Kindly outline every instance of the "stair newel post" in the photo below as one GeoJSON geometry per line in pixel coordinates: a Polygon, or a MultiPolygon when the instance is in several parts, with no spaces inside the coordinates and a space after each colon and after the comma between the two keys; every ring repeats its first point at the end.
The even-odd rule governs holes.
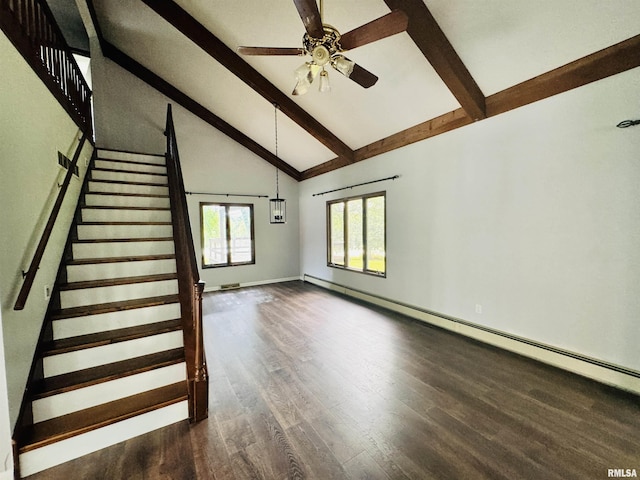
{"type": "Polygon", "coordinates": [[[189,392],[189,415],[192,423],[208,418],[208,381],[202,331],[202,294],[204,290],[204,283],[199,278],[184,186],[170,104],[168,105],[166,130],[167,142],[167,150],[166,157],[170,199],[177,267],[179,295],[183,329],[185,358],[187,366],[187,380],[189,392]]]}
{"type": "Polygon", "coordinates": [[[202,314],[202,295],[205,286],[204,282],[200,281],[193,286],[193,303],[194,309],[192,317],[193,321],[193,329],[195,350],[194,355],[194,374],[192,380],[190,377],[190,396],[193,400],[192,409],[190,417],[197,421],[207,418],[208,414],[208,376],[203,345],[202,314]]]}

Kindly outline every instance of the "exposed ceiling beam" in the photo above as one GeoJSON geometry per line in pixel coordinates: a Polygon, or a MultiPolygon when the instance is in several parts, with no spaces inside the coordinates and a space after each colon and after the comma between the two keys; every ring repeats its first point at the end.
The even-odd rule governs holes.
{"type": "Polygon", "coordinates": [[[494,116],[537,101],[541,100],[640,66],[640,34],[594,53],[487,97],[487,110],[488,116],[494,116]]]}
{"type": "Polygon", "coordinates": [[[338,156],[349,163],[353,161],[354,151],[277,88],[195,19],[172,0],[142,0],[153,10],[222,65],[270,102],[278,105],[281,111],[338,156]]]}
{"type": "Polygon", "coordinates": [[[197,102],[117,48],[104,39],[101,43],[104,55],[189,111],[279,169],[296,180],[301,180],[301,173],[293,167],[276,156],[256,142],[229,124],[197,102]]]}
{"type": "Polygon", "coordinates": [[[448,40],[425,4],[423,0],[385,0],[386,5],[392,10],[397,9],[403,10],[409,17],[407,32],[429,62],[458,101],[463,109],[471,119],[478,120],[486,118],[485,97],[480,89],[448,40]]]}
{"type": "MultiPolygon", "coordinates": [[[[640,66],[640,35],[631,38],[492,95],[486,99],[488,117],[492,117],[573,89],[640,66]]],[[[473,123],[463,109],[458,109],[375,142],[356,150],[355,162],[359,162],[375,156],[473,123]]],[[[337,158],[302,172],[302,181],[345,166],[337,158]]]]}

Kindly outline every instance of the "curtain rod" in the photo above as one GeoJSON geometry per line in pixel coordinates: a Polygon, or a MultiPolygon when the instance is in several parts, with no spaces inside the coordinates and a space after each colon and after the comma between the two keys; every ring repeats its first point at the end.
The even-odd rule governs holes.
{"type": "Polygon", "coordinates": [[[393,176],[384,178],[367,182],[352,185],[340,188],[319,193],[314,194],[311,196],[320,196],[322,195],[339,191],[349,189],[356,187],[370,184],[389,180],[394,180],[400,177],[398,176],[400,175],[395,175],[393,176]]]}
{"type": "Polygon", "coordinates": [[[188,192],[188,191],[184,193],[187,195],[203,195],[224,196],[228,197],[230,196],[243,197],[264,198],[268,198],[268,195],[246,194],[224,193],[199,192],[188,192]]]}

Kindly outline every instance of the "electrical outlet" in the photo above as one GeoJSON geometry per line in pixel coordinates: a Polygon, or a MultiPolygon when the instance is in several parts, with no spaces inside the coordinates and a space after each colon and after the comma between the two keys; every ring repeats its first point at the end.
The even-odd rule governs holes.
{"type": "Polygon", "coordinates": [[[44,288],[44,290],[45,300],[49,300],[51,297],[51,288],[49,285],[45,285],[44,288]]]}
{"type": "Polygon", "coordinates": [[[480,304],[476,304],[475,306],[475,310],[476,314],[482,314],[482,305],[480,304]]]}

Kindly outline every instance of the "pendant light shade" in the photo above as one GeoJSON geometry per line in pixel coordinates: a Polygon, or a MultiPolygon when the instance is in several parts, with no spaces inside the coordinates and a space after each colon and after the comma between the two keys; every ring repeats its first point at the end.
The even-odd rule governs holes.
{"type": "Polygon", "coordinates": [[[282,224],[286,223],[286,203],[285,199],[277,198],[270,199],[270,223],[275,224],[282,224]]]}
{"type": "MultiPolygon", "coordinates": [[[[276,166],[276,198],[272,198],[269,203],[270,207],[270,224],[282,224],[286,223],[286,200],[279,197],[279,170],[276,166]]],[[[278,158],[278,138],[277,117],[278,105],[274,103],[274,112],[275,134],[275,154],[278,158]]]]}

